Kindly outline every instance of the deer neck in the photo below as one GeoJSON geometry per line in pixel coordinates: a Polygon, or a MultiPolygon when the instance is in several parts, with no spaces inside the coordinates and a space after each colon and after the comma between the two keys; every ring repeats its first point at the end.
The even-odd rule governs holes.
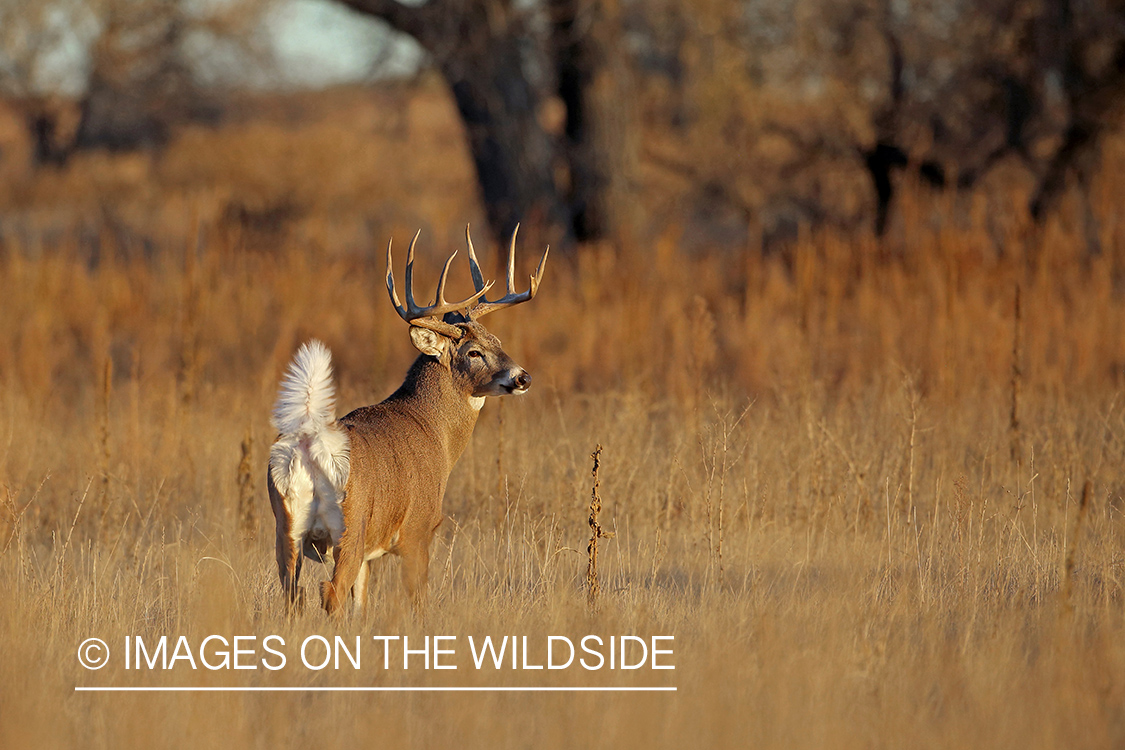
{"type": "Polygon", "coordinates": [[[450,369],[431,356],[422,355],[415,360],[401,386],[387,401],[397,401],[430,434],[441,444],[448,459],[448,471],[452,468],[468,444],[478,416],[482,400],[467,396],[456,389],[450,369]]]}

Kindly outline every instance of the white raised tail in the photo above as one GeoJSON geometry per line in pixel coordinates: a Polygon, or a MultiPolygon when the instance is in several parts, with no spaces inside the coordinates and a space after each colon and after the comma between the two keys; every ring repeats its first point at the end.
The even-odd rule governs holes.
{"type": "Polygon", "coordinates": [[[300,347],[281,383],[271,422],[280,435],[270,450],[269,472],[274,485],[284,500],[288,536],[310,558],[323,561],[328,548],[337,545],[344,530],[344,520],[341,506],[350,468],[348,436],[336,423],[335,396],[330,352],[319,340],[313,340],[300,347]]]}

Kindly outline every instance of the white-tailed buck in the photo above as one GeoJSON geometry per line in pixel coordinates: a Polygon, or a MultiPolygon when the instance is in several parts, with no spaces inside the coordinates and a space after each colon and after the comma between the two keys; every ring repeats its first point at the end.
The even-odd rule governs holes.
{"type": "Polygon", "coordinates": [[[318,340],[301,346],[282,381],[271,421],[280,434],[270,451],[268,488],[276,523],[276,555],[282,589],[291,605],[300,599],[298,584],[303,556],[323,562],[331,547],[334,567],[331,581],[322,583],[321,602],[329,613],[335,612],[350,589],[357,609],[363,606],[370,563],[388,552],[402,557],[404,585],[417,607],[425,590],[431,540],[442,519],[442,502],[449,473],[466,447],[486,397],[525,393],[532,377],[503,351],[500,341],[478,322],[484,315],[534,298],[541,280],[548,251],[543,256],[526,292],[513,292],[516,234],[512,235],[507,264],[507,294],[492,302],[484,296],[493,284],[484,281],[467,229],[469,269],[476,292],[464,301],[449,304],[443,296],[447,275],[456,252],[448,259],[439,278],[435,304],[423,307],[415,303],[412,282],[416,234],[409,247],[405,276],[406,306],[401,305],[395,290],[390,243],[387,250],[387,288],[396,311],[408,324],[411,341],[420,352],[399,388],[383,402],[355,410],[336,420],[330,353],[318,340]]]}

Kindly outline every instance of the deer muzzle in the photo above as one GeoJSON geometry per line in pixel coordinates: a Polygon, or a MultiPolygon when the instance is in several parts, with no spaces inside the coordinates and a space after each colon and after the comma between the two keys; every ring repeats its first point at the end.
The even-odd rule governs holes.
{"type": "Polygon", "coordinates": [[[514,394],[521,394],[527,391],[531,382],[531,375],[525,370],[518,366],[514,366],[509,369],[497,374],[487,388],[488,394],[500,396],[514,394]]]}
{"type": "Polygon", "coordinates": [[[531,382],[531,375],[525,369],[518,367],[512,367],[502,378],[500,384],[506,393],[513,394],[521,394],[525,392],[529,389],[531,382]]]}

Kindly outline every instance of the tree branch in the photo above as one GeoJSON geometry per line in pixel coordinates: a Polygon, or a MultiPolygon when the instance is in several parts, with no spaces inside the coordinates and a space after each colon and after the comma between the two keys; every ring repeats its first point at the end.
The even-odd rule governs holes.
{"type": "Polygon", "coordinates": [[[358,12],[381,19],[397,30],[410,36],[428,49],[436,34],[441,35],[444,24],[439,23],[447,9],[445,0],[429,0],[422,5],[413,6],[404,4],[395,0],[337,0],[342,4],[358,12]]]}

